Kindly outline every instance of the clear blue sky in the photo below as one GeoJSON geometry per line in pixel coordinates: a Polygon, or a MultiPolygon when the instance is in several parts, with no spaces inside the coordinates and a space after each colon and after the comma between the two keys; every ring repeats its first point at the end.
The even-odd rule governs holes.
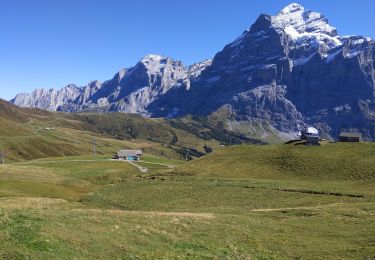
{"type": "Polygon", "coordinates": [[[302,1],[270,0],[159,0],[32,0],[0,0],[0,98],[10,99],[17,93],[30,91],[36,88],[60,88],[70,83],[74,83],[80,86],[87,84],[91,80],[102,80],[110,79],[121,68],[132,66],[143,56],[149,53],[161,54],[181,60],[187,65],[211,57],[239,35],[254,22],[260,13],[275,14],[286,5],[292,2],[302,4],[305,8],[326,14],[332,26],[336,26],[340,34],[360,34],[375,38],[375,0],[318,0],[302,1]]]}

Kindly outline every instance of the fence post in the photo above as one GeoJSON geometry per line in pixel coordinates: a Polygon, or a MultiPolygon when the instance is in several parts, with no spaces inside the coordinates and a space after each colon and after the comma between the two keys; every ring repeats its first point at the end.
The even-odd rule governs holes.
{"type": "Polygon", "coordinates": [[[4,152],[0,152],[1,159],[2,165],[5,165],[5,159],[4,161],[5,153],[4,152]]]}

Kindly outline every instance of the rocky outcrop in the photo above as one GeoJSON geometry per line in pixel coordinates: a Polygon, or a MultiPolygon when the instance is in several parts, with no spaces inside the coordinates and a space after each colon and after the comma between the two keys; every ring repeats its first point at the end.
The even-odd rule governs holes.
{"type": "Polygon", "coordinates": [[[274,127],[284,132],[288,132],[291,128],[292,122],[296,124],[294,127],[298,127],[298,125],[303,124],[303,116],[299,113],[294,105],[289,100],[285,98],[286,91],[286,87],[277,85],[268,85],[260,86],[255,88],[238,94],[231,98],[231,100],[224,106],[230,106],[232,112],[235,116],[235,121],[250,121],[255,118],[264,120],[268,122],[272,122],[274,127]]]}

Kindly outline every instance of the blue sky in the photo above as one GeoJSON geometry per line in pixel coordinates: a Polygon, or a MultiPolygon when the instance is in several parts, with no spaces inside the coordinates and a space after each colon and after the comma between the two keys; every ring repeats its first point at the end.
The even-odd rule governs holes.
{"type": "Polygon", "coordinates": [[[371,0],[330,0],[291,1],[277,0],[178,0],[140,0],[134,1],[124,0],[0,0],[0,98],[9,99],[19,92],[27,92],[37,88],[60,88],[70,83],[82,86],[95,79],[103,81],[111,78],[119,69],[132,66],[143,56],[150,53],[166,55],[182,61],[187,65],[211,57],[239,35],[253,23],[260,13],[275,14],[289,3],[296,2],[308,9],[323,13],[338,30],[340,34],[359,34],[375,38],[375,2],[371,0]]]}

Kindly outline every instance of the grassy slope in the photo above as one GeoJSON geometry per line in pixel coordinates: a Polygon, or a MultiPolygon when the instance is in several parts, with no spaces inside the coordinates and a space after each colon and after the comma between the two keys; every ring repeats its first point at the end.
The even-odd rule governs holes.
{"type": "Polygon", "coordinates": [[[126,209],[132,209],[155,210],[159,209],[168,210],[176,209],[197,212],[218,212],[225,213],[246,212],[253,208],[268,208],[325,204],[340,201],[364,201],[375,196],[375,144],[327,144],[320,147],[312,147],[283,145],[263,146],[238,146],[230,147],[183,165],[160,176],[156,175],[151,179],[138,179],[106,188],[87,199],[90,203],[104,205],[99,199],[105,197],[107,201],[115,201],[126,209]],[[145,201],[140,205],[138,197],[134,193],[141,193],[145,201]]]}
{"type": "MultiPolygon", "coordinates": [[[[142,175],[133,165],[122,162],[103,161],[106,157],[99,157],[97,161],[86,162],[86,156],[45,159],[0,167],[0,257],[7,258],[111,258],[131,257],[150,258],[208,258],[217,257],[271,259],[295,258],[314,259],[348,259],[369,258],[374,255],[375,195],[374,144],[327,144],[320,147],[289,146],[237,146],[223,149],[200,159],[179,166],[175,169],[143,163],[151,172],[142,175]],[[272,211],[253,211],[268,208],[280,210],[272,211]]],[[[149,155],[144,161],[179,165],[181,161],[172,161],[149,155]]]]}
{"type": "Polygon", "coordinates": [[[235,146],[224,148],[202,158],[196,160],[182,170],[190,173],[209,176],[232,177],[260,178],[283,179],[293,177],[293,178],[335,180],[366,180],[375,178],[375,143],[326,143],[321,146],[311,147],[300,145],[279,145],[257,146],[235,146]]]}
{"type": "MultiPolygon", "coordinates": [[[[375,210],[374,205],[362,204],[345,206],[342,205],[310,210],[298,210],[281,212],[251,213],[244,215],[188,215],[117,211],[106,211],[77,208],[55,201],[39,201],[39,209],[25,207],[20,209],[8,208],[0,212],[1,226],[0,253],[2,257],[10,259],[21,258],[52,259],[93,258],[97,259],[138,258],[247,258],[264,259],[289,259],[293,258],[318,259],[371,259],[374,251],[373,242],[373,234],[368,229],[375,223],[372,214],[375,210]]],[[[9,204],[21,201],[14,201],[3,202],[9,204]]]]}
{"type": "MultiPolygon", "coordinates": [[[[311,147],[287,145],[219,147],[217,141],[203,140],[197,137],[217,135],[227,138],[224,132],[216,132],[203,124],[187,121],[192,128],[186,131],[160,119],[144,119],[134,115],[114,114],[108,115],[48,113],[44,111],[17,108],[0,101],[0,150],[5,149],[13,162],[36,158],[55,157],[8,165],[0,166],[0,258],[36,258],[40,259],[61,258],[119,258],[124,257],[159,258],[192,257],[201,258],[223,257],[240,258],[303,258],[308,259],[369,258],[374,256],[375,194],[375,144],[328,144],[318,147],[311,147]],[[149,168],[149,173],[143,175],[134,166],[121,162],[106,161],[110,154],[121,147],[144,148],[147,154],[141,166],[149,168]],[[186,146],[202,151],[203,143],[212,146],[216,152],[189,163],[180,161],[176,149],[186,146]],[[90,161],[91,143],[93,137],[97,138],[99,155],[96,161],[90,161]],[[160,164],[176,165],[178,168],[169,168],[160,164]],[[46,131],[45,127],[55,127],[54,131],[46,131]],[[271,208],[277,211],[253,211],[271,208]]],[[[186,122],[177,122],[180,127],[186,122]]]]}
{"type": "Polygon", "coordinates": [[[132,148],[143,149],[145,153],[152,154],[172,159],[180,159],[185,156],[185,149],[188,153],[194,157],[207,153],[203,146],[208,146],[214,150],[218,148],[221,140],[233,139],[240,143],[252,141],[227,131],[208,127],[202,122],[194,122],[194,131],[178,127],[174,127],[169,120],[143,118],[138,115],[118,113],[104,114],[81,114],[53,113],[36,109],[19,108],[0,99],[0,151],[5,151],[8,155],[8,161],[18,161],[49,157],[66,156],[90,154],[92,150],[92,139],[96,138],[100,145],[98,149],[98,154],[113,153],[120,148],[132,148]],[[55,130],[46,130],[51,127],[55,130]]]}
{"type": "Polygon", "coordinates": [[[174,129],[162,120],[154,120],[142,118],[136,115],[122,114],[97,115],[91,114],[76,114],[52,113],[36,109],[19,108],[4,101],[0,100],[0,151],[6,151],[8,162],[18,161],[49,157],[80,155],[89,155],[92,151],[92,139],[96,138],[99,145],[97,154],[112,154],[120,148],[141,148],[147,153],[165,157],[179,159],[181,155],[177,151],[183,147],[188,147],[204,152],[203,145],[207,144],[213,147],[218,147],[218,141],[201,139],[180,129],[174,129]],[[54,128],[54,130],[46,130],[46,128],[54,128]]]}

